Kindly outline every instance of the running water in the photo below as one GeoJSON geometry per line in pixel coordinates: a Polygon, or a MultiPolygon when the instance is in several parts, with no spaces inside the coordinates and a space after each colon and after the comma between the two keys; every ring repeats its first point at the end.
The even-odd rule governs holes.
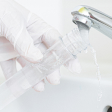
{"type": "MultiPolygon", "coordinates": [[[[90,46],[92,54],[93,54],[94,61],[97,68],[96,76],[97,76],[98,81],[99,85],[98,83],[99,88],[97,101],[100,101],[102,96],[101,83],[101,76],[99,66],[97,62],[96,53],[96,52],[92,46],[90,44],[88,36],[89,34],[89,28],[87,26],[80,22],[77,22],[78,27],[80,32],[80,34],[84,41],[90,46]]],[[[87,49],[86,48],[85,53],[87,53],[87,49]]]]}
{"type": "Polygon", "coordinates": [[[97,101],[100,101],[102,96],[101,83],[101,76],[99,66],[97,62],[96,53],[96,52],[92,46],[90,46],[91,50],[91,51],[93,54],[94,61],[97,68],[97,70],[96,75],[99,82],[99,89],[97,101]]]}

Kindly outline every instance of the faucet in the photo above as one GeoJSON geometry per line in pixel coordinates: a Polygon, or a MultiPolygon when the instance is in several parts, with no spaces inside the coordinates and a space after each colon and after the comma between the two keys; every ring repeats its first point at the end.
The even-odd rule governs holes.
{"type": "Polygon", "coordinates": [[[73,11],[70,13],[74,16],[73,17],[72,21],[76,24],[77,24],[77,22],[83,23],[85,25],[90,29],[92,27],[96,29],[107,36],[112,39],[112,17],[111,17],[104,13],[98,10],[88,6],[82,5],[75,7],[73,11]]]}

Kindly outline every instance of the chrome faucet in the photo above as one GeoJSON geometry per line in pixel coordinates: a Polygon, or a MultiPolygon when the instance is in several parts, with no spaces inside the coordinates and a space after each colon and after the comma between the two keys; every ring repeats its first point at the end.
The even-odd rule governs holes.
{"type": "Polygon", "coordinates": [[[88,6],[82,5],[80,6],[75,7],[75,8],[71,13],[73,16],[73,20],[72,20],[76,25],[78,21],[79,22],[80,22],[84,24],[90,29],[92,27],[93,27],[110,38],[112,39],[112,17],[109,16],[100,11],[88,6]]]}

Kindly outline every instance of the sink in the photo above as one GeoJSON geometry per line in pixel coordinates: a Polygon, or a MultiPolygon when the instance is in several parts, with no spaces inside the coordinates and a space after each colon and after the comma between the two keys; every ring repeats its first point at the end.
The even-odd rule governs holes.
{"type": "Polygon", "coordinates": [[[23,95],[16,100],[14,101],[1,111],[0,112],[84,112],[107,112],[107,111],[112,105],[112,83],[111,78],[108,77],[111,75],[104,75],[108,78],[103,77],[101,83],[101,87],[103,94],[103,95],[100,101],[97,101],[98,93],[98,80],[97,80],[94,72],[93,76],[94,76],[93,78],[91,74],[89,75],[84,75],[84,73],[78,74],[80,75],[70,73],[68,70],[63,67],[61,69],[62,75],[63,73],[60,85],[54,86],[46,82],[46,87],[44,92],[38,93],[31,89],[23,95]]]}

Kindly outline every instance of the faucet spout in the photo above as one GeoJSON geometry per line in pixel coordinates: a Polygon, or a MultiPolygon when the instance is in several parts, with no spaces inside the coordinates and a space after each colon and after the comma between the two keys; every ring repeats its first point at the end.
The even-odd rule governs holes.
{"type": "Polygon", "coordinates": [[[91,7],[83,5],[79,6],[75,7],[75,8],[71,13],[73,16],[73,20],[72,20],[76,25],[78,21],[79,22],[80,22],[84,24],[90,28],[92,27],[96,29],[107,36],[112,39],[112,17],[111,17],[106,14],[105,14],[102,12],[91,7]]]}

